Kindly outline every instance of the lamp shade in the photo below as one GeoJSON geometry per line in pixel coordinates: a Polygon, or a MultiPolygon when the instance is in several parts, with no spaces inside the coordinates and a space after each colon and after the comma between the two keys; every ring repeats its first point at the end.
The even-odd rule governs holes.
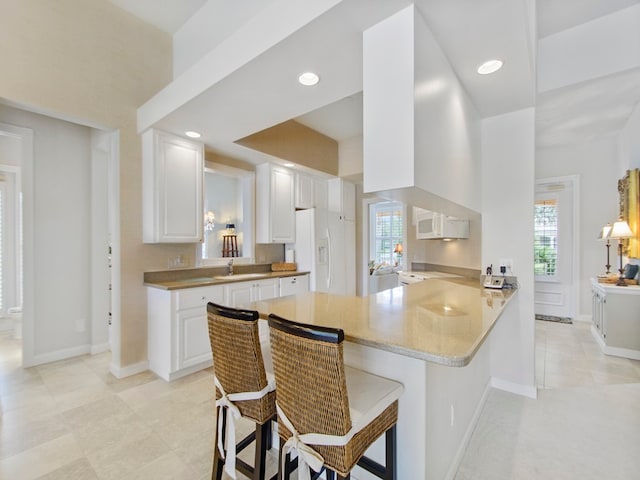
{"type": "Polygon", "coordinates": [[[627,222],[621,219],[620,219],[614,223],[608,236],[608,238],[613,239],[623,239],[630,238],[634,235],[627,222]]]}
{"type": "Polygon", "coordinates": [[[609,222],[607,225],[603,226],[599,233],[598,237],[598,240],[606,240],[611,232],[612,226],[609,222]]]}
{"type": "Polygon", "coordinates": [[[403,253],[403,248],[402,244],[398,243],[395,247],[394,249],[394,253],[401,254],[403,253]]]}

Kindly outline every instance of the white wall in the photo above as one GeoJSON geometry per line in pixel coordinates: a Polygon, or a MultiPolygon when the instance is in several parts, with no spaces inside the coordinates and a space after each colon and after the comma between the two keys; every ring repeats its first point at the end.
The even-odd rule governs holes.
{"type": "Polygon", "coordinates": [[[90,187],[91,183],[91,140],[89,128],[0,105],[0,122],[31,128],[34,132],[34,210],[35,214],[34,263],[36,268],[34,302],[33,308],[35,321],[33,344],[33,352],[36,364],[39,357],[46,356],[53,352],[78,349],[87,349],[91,342],[91,277],[90,273],[91,251],[90,187]]]}
{"type": "Polygon", "coordinates": [[[244,0],[240,2],[230,2],[223,0],[208,0],[201,9],[186,22],[173,36],[173,72],[174,78],[181,74],[245,23],[259,10],[271,2],[264,0],[244,0]]]}
{"type": "Polygon", "coordinates": [[[338,168],[338,175],[342,178],[356,179],[361,179],[363,174],[363,135],[359,135],[354,137],[338,142],[338,159],[339,163],[338,168]]]}
{"type": "MultiPolygon", "coordinates": [[[[606,255],[605,244],[596,239],[602,227],[608,223],[616,220],[618,213],[618,202],[617,181],[622,175],[616,166],[618,153],[617,137],[610,137],[591,142],[561,147],[540,149],[536,150],[536,179],[573,175],[579,175],[580,200],[579,209],[580,277],[577,281],[579,286],[578,318],[591,316],[591,296],[590,277],[605,273],[606,255]]],[[[616,270],[616,244],[612,241],[611,256],[612,271],[616,270]]]]}
{"type": "MultiPolygon", "coordinates": [[[[364,32],[363,60],[364,158],[364,192],[418,188],[425,199],[430,196],[449,201],[473,211],[479,212],[482,198],[479,179],[481,165],[480,118],[439,45],[421,15],[412,5],[372,27],[364,32]]],[[[441,209],[428,204],[417,203],[415,197],[411,201],[396,194],[395,198],[424,208],[441,209]]]]}
{"type": "Polygon", "coordinates": [[[625,171],[629,169],[640,168],[640,103],[638,103],[629,119],[620,134],[619,141],[619,177],[623,176],[625,171]]]}
{"type": "Polygon", "coordinates": [[[535,115],[533,107],[483,120],[482,129],[483,148],[482,195],[482,265],[497,264],[501,258],[513,259],[513,273],[518,277],[519,287],[517,296],[505,310],[491,334],[491,374],[495,386],[526,395],[535,396],[534,346],[535,342],[533,257],[533,229],[535,134],[535,115]]]}
{"type": "Polygon", "coordinates": [[[475,211],[480,211],[482,202],[480,178],[481,172],[481,130],[480,117],[432,32],[421,15],[416,10],[415,23],[415,42],[414,73],[415,90],[414,105],[415,123],[414,128],[416,179],[416,185],[427,191],[475,211]]]}
{"type": "Polygon", "coordinates": [[[620,72],[640,66],[640,5],[635,5],[544,38],[538,42],[538,91],[543,92],[614,73],[620,72]]]}

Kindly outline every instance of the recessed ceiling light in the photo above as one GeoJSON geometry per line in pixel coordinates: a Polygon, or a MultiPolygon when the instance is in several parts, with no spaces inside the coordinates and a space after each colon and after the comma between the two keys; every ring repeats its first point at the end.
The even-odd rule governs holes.
{"type": "Polygon", "coordinates": [[[295,164],[293,163],[285,163],[284,166],[287,167],[291,168],[295,166],[295,164]]]}
{"type": "Polygon", "coordinates": [[[319,81],[319,76],[316,74],[312,72],[306,72],[301,74],[298,78],[299,82],[300,83],[305,86],[312,86],[316,85],[319,81]]]}
{"type": "Polygon", "coordinates": [[[186,130],[185,135],[191,138],[200,138],[201,136],[202,135],[198,132],[194,131],[187,131],[186,130]]]}
{"type": "Polygon", "coordinates": [[[497,71],[503,66],[503,61],[496,59],[491,60],[487,61],[480,65],[477,70],[478,74],[484,75],[493,73],[497,71]]]}

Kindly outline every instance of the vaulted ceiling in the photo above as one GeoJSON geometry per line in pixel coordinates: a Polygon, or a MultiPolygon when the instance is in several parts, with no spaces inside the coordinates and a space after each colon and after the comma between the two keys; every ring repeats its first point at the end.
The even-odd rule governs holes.
{"type": "MultiPolygon", "coordinates": [[[[330,12],[241,68],[232,79],[223,80],[215,91],[205,92],[166,117],[160,125],[167,129],[180,131],[189,128],[205,130],[205,142],[226,153],[234,154],[228,142],[276,123],[292,118],[339,141],[362,134],[362,100],[361,31],[384,16],[413,2],[429,25],[481,116],[490,116],[536,105],[538,146],[549,146],[563,144],[615,133],[622,127],[634,107],[640,100],[640,71],[630,71],[539,94],[535,92],[535,66],[530,63],[534,55],[530,50],[535,38],[542,39],[636,4],[639,0],[537,0],[537,13],[527,11],[528,1],[500,0],[465,1],[461,0],[344,0],[330,12]],[[290,81],[307,64],[320,70],[324,84],[311,96],[309,92],[299,93],[290,81]],[[504,69],[494,76],[478,76],[475,71],[479,63],[494,56],[505,60],[504,69]],[[211,112],[210,102],[214,102],[221,114],[215,120],[211,112]],[[537,16],[537,23],[528,22],[527,16],[537,16]]],[[[114,3],[171,34],[206,2],[202,0],[110,0],[114,3]]],[[[258,12],[269,1],[247,4],[258,12]]],[[[221,12],[228,7],[228,0],[209,0],[218,3],[221,12]]]]}

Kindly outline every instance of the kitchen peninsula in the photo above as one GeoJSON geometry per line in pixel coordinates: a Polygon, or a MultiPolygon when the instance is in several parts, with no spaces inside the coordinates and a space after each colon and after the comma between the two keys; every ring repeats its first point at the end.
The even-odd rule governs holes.
{"type": "MultiPolygon", "coordinates": [[[[398,438],[398,478],[437,479],[453,478],[458,462],[489,388],[490,379],[488,338],[495,324],[516,295],[516,290],[485,290],[476,280],[456,279],[431,280],[387,290],[365,297],[344,296],[310,292],[293,296],[253,302],[250,307],[259,311],[263,319],[271,313],[303,323],[342,328],[345,333],[345,364],[402,382],[406,388],[399,405],[398,438]]],[[[376,460],[384,462],[382,443],[378,441],[369,453],[376,460]]],[[[359,479],[374,478],[358,468],[354,475],[359,479]]]]}

